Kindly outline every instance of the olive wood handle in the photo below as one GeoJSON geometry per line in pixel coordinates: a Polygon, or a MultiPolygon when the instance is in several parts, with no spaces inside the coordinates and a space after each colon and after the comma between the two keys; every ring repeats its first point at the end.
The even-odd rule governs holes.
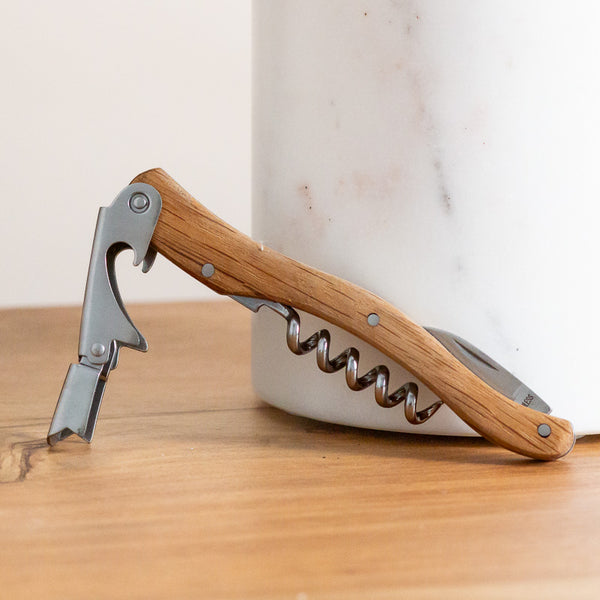
{"type": "Polygon", "coordinates": [[[162,196],[162,209],[152,240],[153,247],[187,273],[219,293],[269,299],[311,313],[352,333],[383,352],[423,382],[462,419],[485,438],[512,451],[535,459],[552,460],[567,454],[575,444],[571,422],[538,412],[518,404],[491,388],[453,356],[430,334],[380,297],[356,285],[298,262],[255,241],[231,227],[200,204],[161,169],[153,169],[138,175],[133,181],[151,184],[162,196]],[[215,270],[211,277],[204,277],[201,270],[204,263],[211,263],[215,270]],[[537,427],[544,422],[551,427],[549,437],[541,437],[537,427]],[[372,312],[380,316],[379,324],[373,328],[366,319],[372,312]]]}

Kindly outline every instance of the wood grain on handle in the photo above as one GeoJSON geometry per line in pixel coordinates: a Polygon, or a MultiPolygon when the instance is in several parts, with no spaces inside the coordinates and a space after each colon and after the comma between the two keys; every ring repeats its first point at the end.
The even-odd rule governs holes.
{"type": "Polygon", "coordinates": [[[487,385],[446,350],[434,337],[380,297],[356,285],[293,260],[247,237],[207,210],[161,169],[153,169],[137,176],[133,181],[150,184],[161,193],[163,208],[151,242],[155,249],[192,276],[219,293],[270,299],[313,314],[356,335],[381,351],[404,367],[424,383],[462,419],[485,438],[510,450],[529,457],[544,460],[558,459],[569,452],[574,444],[572,425],[567,421],[538,412],[515,403],[487,385]],[[206,262],[215,266],[215,273],[209,278],[202,276],[201,269],[206,262]],[[543,422],[551,427],[551,434],[545,438],[538,434],[538,426],[543,422]],[[367,316],[376,312],[381,319],[374,328],[367,323],[367,316]]]}

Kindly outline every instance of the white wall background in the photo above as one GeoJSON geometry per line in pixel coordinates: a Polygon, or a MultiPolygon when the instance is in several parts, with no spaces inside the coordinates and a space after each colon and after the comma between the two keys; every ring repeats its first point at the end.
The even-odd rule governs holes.
{"type": "MultiPolygon", "coordinates": [[[[81,304],[98,207],[110,204],[118,192],[139,172],[160,165],[210,209],[243,231],[250,233],[250,0],[106,0],[98,1],[64,0],[23,2],[0,0],[0,281],[1,307],[81,304]]],[[[119,284],[126,301],[151,301],[213,297],[213,293],[159,256],[153,269],[146,275],[131,266],[132,252],[124,252],[119,259],[119,284]]]]}

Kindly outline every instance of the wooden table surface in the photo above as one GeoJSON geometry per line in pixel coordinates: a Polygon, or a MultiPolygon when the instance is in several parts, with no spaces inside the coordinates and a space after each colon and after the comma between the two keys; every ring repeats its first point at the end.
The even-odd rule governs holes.
{"type": "Polygon", "coordinates": [[[132,306],[129,313],[152,347],[147,355],[123,349],[118,369],[110,377],[93,445],[72,438],[51,449],[46,446],[45,436],[69,362],[76,360],[80,308],[0,310],[0,598],[178,599],[227,598],[310,600],[368,598],[452,599],[511,598],[600,598],[600,437],[582,438],[567,458],[551,464],[527,460],[479,440],[376,432],[324,424],[292,416],[263,404],[252,392],[250,377],[250,313],[230,301],[224,302],[132,306]]]}

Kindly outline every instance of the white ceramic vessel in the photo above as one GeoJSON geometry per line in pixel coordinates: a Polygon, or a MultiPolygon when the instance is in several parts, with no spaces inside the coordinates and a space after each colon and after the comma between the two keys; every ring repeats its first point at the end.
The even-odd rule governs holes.
{"type": "MultiPolygon", "coordinates": [[[[254,0],[253,236],[266,244],[301,261],[350,280],[382,296],[420,324],[448,330],[472,342],[521,379],[551,405],[554,414],[571,420],[578,434],[600,432],[600,402],[596,375],[600,361],[599,222],[598,143],[600,136],[599,4],[592,1],[464,0],[383,1],[379,0],[254,0]]],[[[327,375],[317,369],[314,353],[299,359],[286,349],[284,320],[264,308],[253,323],[253,379],[259,397],[287,411],[326,421],[387,430],[466,435],[474,433],[445,407],[426,423],[415,428],[404,420],[402,408],[384,409],[375,404],[372,388],[359,393],[347,389],[342,373],[327,375]]],[[[435,401],[434,394],[397,364],[350,335],[329,325],[335,351],[354,344],[361,352],[362,369],[382,363],[391,367],[394,388],[411,379],[419,384],[419,406],[435,401]]],[[[302,315],[305,336],[326,324],[302,315]]]]}

